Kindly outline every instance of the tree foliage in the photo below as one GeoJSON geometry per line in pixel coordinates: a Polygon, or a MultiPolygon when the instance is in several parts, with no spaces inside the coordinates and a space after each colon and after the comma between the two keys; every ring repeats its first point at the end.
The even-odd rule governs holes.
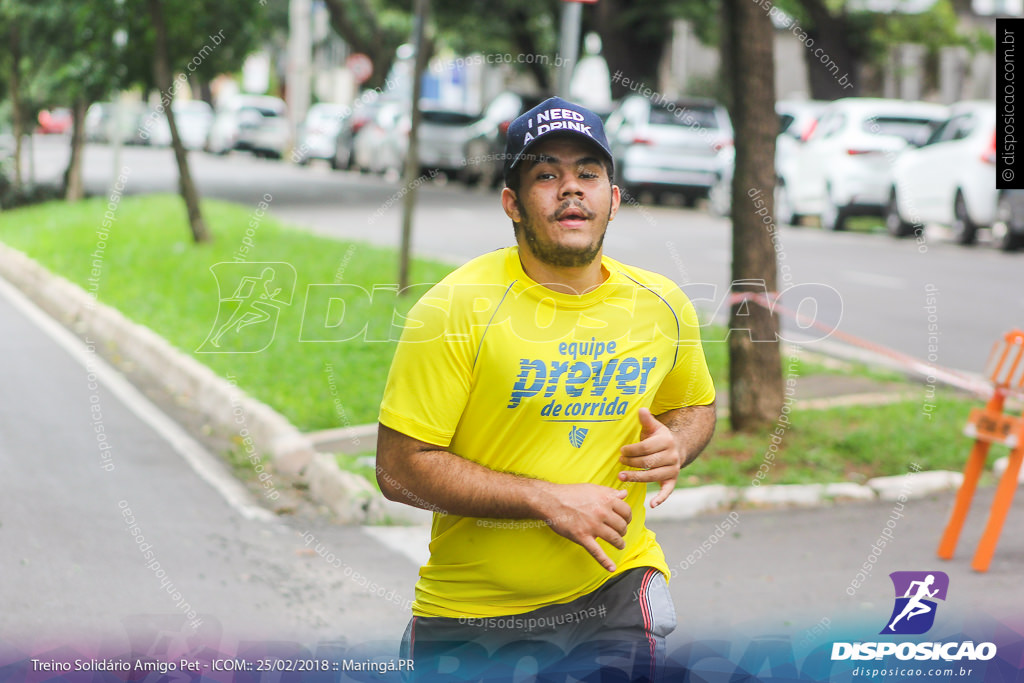
{"type": "MultiPolygon", "coordinates": [[[[0,5],[0,29],[8,44],[19,48],[16,52],[8,49],[0,64],[16,76],[17,92],[7,94],[32,114],[44,107],[67,106],[74,112],[74,118],[70,160],[65,174],[66,198],[75,199],[82,195],[82,161],[84,150],[84,116],[89,105],[130,87],[140,87],[144,94],[156,89],[160,92],[160,109],[167,109],[181,86],[204,83],[221,73],[238,71],[247,55],[260,45],[270,28],[262,3],[245,0],[160,0],[165,23],[160,49],[168,72],[178,76],[157,86],[157,75],[154,65],[157,52],[157,37],[152,14],[131,0],[53,0],[35,3],[27,0],[4,0],[0,5]]],[[[183,186],[189,185],[187,163],[172,123],[172,136],[183,186]]],[[[7,88],[10,92],[12,79],[6,78],[7,88]]]]}
{"type": "Polygon", "coordinates": [[[373,72],[367,83],[368,87],[379,87],[383,85],[393,63],[398,46],[409,41],[412,28],[412,19],[409,3],[403,3],[401,8],[390,6],[382,0],[323,0],[328,11],[332,28],[346,41],[353,51],[368,55],[373,65],[373,72]]]}

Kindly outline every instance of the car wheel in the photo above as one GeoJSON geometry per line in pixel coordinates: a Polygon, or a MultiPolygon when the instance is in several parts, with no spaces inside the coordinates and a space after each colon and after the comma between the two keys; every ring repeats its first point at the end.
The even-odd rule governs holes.
{"type": "Polygon", "coordinates": [[[971,245],[975,243],[977,234],[977,225],[972,222],[967,212],[966,204],[961,193],[958,189],[954,204],[954,212],[952,228],[953,236],[955,242],[962,245],[971,245]]]}
{"type": "Polygon", "coordinates": [[[825,199],[821,214],[821,224],[823,229],[829,231],[841,231],[845,229],[845,222],[847,218],[846,207],[838,206],[831,194],[830,188],[826,187],[825,199]]]}
{"type": "Polygon", "coordinates": [[[456,172],[456,179],[467,188],[475,188],[480,185],[481,177],[480,173],[476,171],[471,171],[468,166],[465,166],[456,172]]]}
{"type": "Polygon", "coordinates": [[[642,190],[640,187],[631,185],[620,185],[620,191],[622,198],[622,202],[628,205],[637,206],[641,204],[641,194],[642,190]]]}
{"type": "Polygon", "coordinates": [[[347,170],[351,168],[352,162],[352,154],[351,149],[346,147],[343,145],[337,145],[331,161],[331,166],[333,170],[347,170]]]}
{"type": "Polygon", "coordinates": [[[886,228],[890,235],[899,238],[907,237],[915,232],[915,228],[914,224],[908,222],[903,219],[899,212],[896,189],[892,187],[889,200],[886,207],[885,222],[886,228]]]}
{"type": "Polygon", "coordinates": [[[774,195],[776,222],[781,225],[798,225],[803,217],[794,211],[792,202],[789,197],[789,192],[785,182],[777,179],[774,195]]]}
{"type": "Polygon", "coordinates": [[[994,247],[1007,252],[1016,250],[1024,246],[1024,233],[1013,233],[1013,212],[1010,202],[1005,196],[1001,196],[998,201],[996,217],[991,227],[994,247]]]}
{"type": "Polygon", "coordinates": [[[467,144],[463,164],[457,174],[458,180],[468,188],[478,187],[483,181],[489,180],[486,169],[488,161],[487,148],[482,140],[475,140],[467,144]]]}

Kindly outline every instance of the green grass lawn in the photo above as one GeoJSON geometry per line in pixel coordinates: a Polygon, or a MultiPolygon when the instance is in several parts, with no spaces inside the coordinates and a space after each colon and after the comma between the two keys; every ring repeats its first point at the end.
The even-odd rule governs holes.
{"type": "Polygon", "coordinates": [[[680,477],[680,486],[695,486],[715,483],[733,486],[750,486],[762,464],[768,467],[763,484],[784,484],[847,481],[861,483],[872,477],[907,474],[912,464],[923,470],[962,470],[973,442],[961,434],[970,408],[979,405],[977,401],[940,393],[934,402],[935,407],[927,418],[921,401],[910,400],[886,405],[792,411],[790,425],[779,423],[756,434],[729,433],[727,424],[721,424],[709,447],[680,477]],[[777,427],[782,429],[781,443],[773,443],[773,433],[777,427]]]}
{"type": "Polygon", "coordinates": [[[884,218],[877,216],[855,216],[849,218],[846,223],[846,229],[849,231],[875,233],[886,233],[884,218]]]}
{"type": "MultiPolygon", "coordinates": [[[[256,207],[244,207],[216,201],[204,201],[204,215],[215,238],[211,244],[192,244],[183,205],[177,196],[123,197],[103,251],[97,298],[152,329],[220,374],[233,376],[242,389],[278,410],[302,430],[314,430],[375,421],[395,343],[357,340],[340,342],[299,342],[308,284],[333,284],[343,265],[342,282],[366,286],[397,282],[397,261],[393,251],[315,236],[303,231],[288,229],[267,214],[250,236],[253,246],[246,260],[284,262],[295,268],[296,281],[291,305],[282,307],[273,341],[265,350],[254,353],[195,353],[210,332],[216,318],[220,294],[210,265],[235,259],[256,207]]],[[[69,204],[58,202],[0,213],[0,239],[87,290],[107,200],[98,199],[69,204]]],[[[451,266],[417,260],[412,267],[412,282],[436,282],[451,270],[451,266]]],[[[345,315],[389,319],[394,297],[383,296],[374,306],[363,302],[345,315]]],[[[244,348],[253,341],[242,334],[224,338],[225,350],[244,348]]],[[[325,308],[316,304],[306,322],[307,330],[325,308]]],[[[413,301],[399,300],[400,313],[405,313],[413,301]]]]}

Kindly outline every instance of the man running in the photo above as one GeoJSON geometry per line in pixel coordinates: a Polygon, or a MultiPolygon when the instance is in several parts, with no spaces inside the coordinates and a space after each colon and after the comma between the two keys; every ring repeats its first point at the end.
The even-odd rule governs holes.
{"type": "Polygon", "coordinates": [[[680,469],[694,460],[710,440],[715,424],[715,394],[700,342],[694,306],[671,280],[603,256],[603,238],[621,203],[619,188],[612,183],[613,162],[600,118],[587,108],[553,97],[513,121],[508,130],[502,206],[513,223],[517,246],[486,254],[455,270],[412,308],[390,372],[381,408],[377,460],[380,488],[388,498],[434,511],[430,560],[422,567],[403,647],[421,675],[446,656],[459,665],[445,680],[485,678],[528,657],[546,671],[618,668],[632,681],[652,679],[676,619],[666,581],[669,571],[656,537],[645,525],[644,501],[649,483],[659,486],[650,507],[659,505],[673,492],[680,469]]]}

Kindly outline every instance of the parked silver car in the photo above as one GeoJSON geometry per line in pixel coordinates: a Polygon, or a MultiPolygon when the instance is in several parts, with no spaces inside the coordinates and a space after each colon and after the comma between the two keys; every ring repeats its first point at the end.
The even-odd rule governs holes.
{"type": "Polygon", "coordinates": [[[443,172],[448,177],[453,179],[466,168],[466,151],[467,143],[472,131],[471,127],[480,117],[459,111],[440,109],[423,109],[421,113],[421,123],[418,139],[418,152],[420,167],[426,170],[443,172]]]}
{"type": "MultiPolygon", "coordinates": [[[[373,120],[364,125],[356,135],[354,141],[354,164],[360,171],[396,175],[400,175],[404,168],[408,147],[411,119],[408,103],[396,101],[382,104],[373,120]]],[[[447,176],[453,178],[466,167],[465,150],[471,124],[478,118],[460,111],[424,107],[421,111],[421,117],[418,141],[419,173],[442,172],[447,176]]]]}
{"type": "Polygon", "coordinates": [[[294,161],[301,164],[306,164],[313,159],[321,159],[333,162],[336,154],[336,140],[345,121],[352,113],[351,107],[329,103],[317,103],[310,108],[304,121],[300,127],[299,136],[294,155],[294,161]]]}
{"type": "Polygon", "coordinates": [[[207,151],[223,154],[235,149],[252,151],[255,155],[281,158],[290,144],[290,129],[286,115],[286,105],[279,97],[242,95],[230,99],[218,107],[210,132],[206,147],[207,151]]]}
{"type": "Polygon", "coordinates": [[[606,130],[616,165],[615,175],[617,184],[632,196],[645,189],[658,193],[665,191],[681,192],[687,205],[693,205],[697,199],[704,196],[719,177],[724,158],[722,152],[732,144],[733,131],[726,110],[714,101],[705,99],[683,99],[672,101],[655,101],[639,95],[629,95],[608,118],[606,130]]]}

